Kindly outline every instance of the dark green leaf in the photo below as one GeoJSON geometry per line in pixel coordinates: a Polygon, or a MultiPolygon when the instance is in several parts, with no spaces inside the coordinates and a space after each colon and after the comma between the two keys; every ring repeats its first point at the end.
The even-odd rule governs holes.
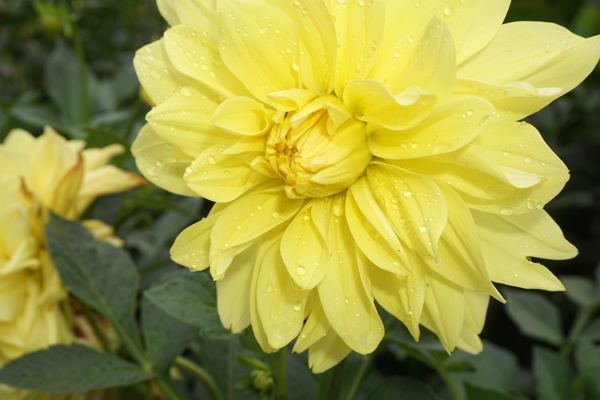
{"type": "Polygon", "coordinates": [[[506,393],[470,385],[466,385],[467,400],[515,400],[515,397],[506,393]]]}
{"type": "Polygon", "coordinates": [[[142,302],[141,317],[142,330],[144,337],[147,357],[155,370],[160,371],[170,366],[174,359],[183,352],[190,342],[197,334],[197,329],[192,326],[177,319],[167,314],[153,303],[144,297],[142,302]]]}
{"type": "Polygon", "coordinates": [[[69,346],[61,345],[53,346],[47,349],[27,354],[6,364],[0,372],[0,382],[13,386],[21,388],[53,393],[85,393],[92,390],[118,386],[125,386],[150,379],[153,376],[143,371],[139,366],[107,354],[101,353],[84,346],[74,344],[69,346]]]}
{"type": "Polygon", "coordinates": [[[585,329],[581,335],[580,340],[600,341],[600,318],[597,318],[591,322],[585,329]]]}
{"type": "Polygon", "coordinates": [[[436,394],[425,384],[417,380],[410,378],[404,378],[394,377],[385,381],[370,394],[367,399],[372,400],[406,399],[433,400],[438,400],[441,398],[436,394]]]}
{"type": "Polygon", "coordinates": [[[216,304],[216,298],[214,284],[207,273],[194,273],[190,273],[147,290],[144,295],[157,306],[168,314],[200,329],[200,334],[209,337],[218,337],[231,335],[222,326],[217,313],[216,304]]]}
{"type": "Polygon", "coordinates": [[[587,278],[576,276],[561,276],[560,279],[567,289],[565,293],[568,298],[575,303],[581,306],[588,306],[593,304],[600,299],[600,293],[595,290],[594,282],[587,278]]]}
{"type": "Polygon", "coordinates": [[[557,307],[541,294],[532,292],[527,292],[505,289],[507,302],[506,307],[507,313],[522,333],[531,337],[542,340],[557,346],[562,342],[564,337],[561,328],[560,316],[557,307]]]}
{"type": "Polygon", "coordinates": [[[71,125],[81,125],[84,121],[84,102],[90,101],[84,98],[80,77],[77,57],[73,51],[62,42],[59,42],[48,58],[45,74],[47,92],[53,99],[61,111],[64,114],[71,125]]]}
{"type": "Polygon", "coordinates": [[[572,372],[569,366],[568,360],[564,357],[553,351],[542,347],[535,347],[533,354],[533,369],[537,394],[539,400],[562,400],[569,399],[572,391],[572,372]]]}
{"type": "Polygon", "coordinates": [[[11,115],[21,122],[27,124],[40,128],[48,125],[58,130],[62,130],[62,123],[55,114],[49,107],[41,105],[17,104],[10,109],[11,115]]]}
{"type": "Polygon", "coordinates": [[[501,392],[508,392],[515,391],[515,379],[518,374],[518,361],[514,354],[505,349],[497,346],[490,342],[484,342],[483,351],[479,354],[473,355],[460,351],[454,353],[443,366],[447,369],[446,364],[451,361],[451,364],[458,364],[463,363],[471,366],[471,371],[452,371],[450,377],[461,397],[464,397],[466,386],[469,385],[501,392]]]}
{"type": "Polygon", "coordinates": [[[586,398],[591,399],[600,399],[600,350],[589,342],[585,341],[580,341],[576,347],[575,356],[576,364],[580,374],[583,378],[584,383],[584,387],[586,394],[586,398]]]}
{"type": "Polygon", "coordinates": [[[135,266],[126,252],[109,244],[96,241],[88,230],[78,223],[62,219],[56,215],[52,215],[45,229],[46,241],[51,256],[63,282],[75,296],[91,306],[111,322],[121,337],[128,349],[132,350],[131,345],[141,348],[141,342],[135,320],[135,304],[139,278],[135,266]]]}

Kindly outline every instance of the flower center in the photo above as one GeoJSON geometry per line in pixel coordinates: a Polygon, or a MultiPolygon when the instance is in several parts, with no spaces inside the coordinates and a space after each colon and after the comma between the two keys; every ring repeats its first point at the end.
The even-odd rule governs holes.
{"type": "Polygon", "coordinates": [[[268,135],[264,156],[258,157],[253,161],[253,167],[266,175],[283,179],[286,192],[289,198],[326,197],[346,189],[362,174],[372,157],[367,147],[365,123],[354,119],[345,105],[333,95],[326,95],[315,99],[296,110],[276,113],[273,119],[274,123],[268,135]]]}

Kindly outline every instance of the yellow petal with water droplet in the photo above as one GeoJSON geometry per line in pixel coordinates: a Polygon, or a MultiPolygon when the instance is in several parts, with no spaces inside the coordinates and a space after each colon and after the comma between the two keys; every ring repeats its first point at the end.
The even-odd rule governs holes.
{"type": "Polygon", "coordinates": [[[186,185],[183,179],[186,167],[191,163],[193,159],[158,136],[148,125],[144,125],[140,131],[131,148],[133,154],[138,168],[149,181],[164,189],[177,194],[189,196],[197,196],[197,194],[186,185]]]}
{"type": "Polygon", "coordinates": [[[341,337],[337,335],[333,329],[330,329],[324,337],[309,348],[309,358],[308,363],[313,373],[321,373],[331,368],[348,356],[352,349],[343,341],[341,337]]]}
{"type": "Polygon", "coordinates": [[[227,206],[225,213],[218,219],[211,233],[211,273],[214,279],[220,279],[235,256],[261,238],[265,233],[286,222],[296,214],[302,206],[304,201],[289,199],[281,187],[266,189],[242,196],[227,206]]]}
{"type": "Polygon", "coordinates": [[[320,300],[326,315],[332,327],[345,343],[355,351],[363,354],[372,353],[383,337],[383,325],[373,302],[372,294],[365,287],[362,276],[367,276],[362,264],[357,261],[357,251],[343,213],[344,201],[344,195],[338,195],[332,197],[330,205],[332,212],[332,218],[328,222],[328,234],[326,242],[330,252],[329,267],[327,273],[317,287],[320,300]]]}
{"type": "Polygon", "coordinates": [[[371,62],[377,51],[384,29],[385,6],[383,2],[358,0],[348,0],[343,2],[335,1],[329,2],[329,10],[332,16],[337,36],[337,63],[334,86],[336,95],[341,99],[344,95],[345,87],[348,82],[354,79],[368,77],[371,62]]]}
{"type": "Polygon", "coordinates": [[[223,61],[230,70],[258,100],[267,103],[267,93],[289,89],[298,88],[297,72],[293,68],[294,62],[298,55],[298,36],[292,19],[279,9],[264,2],[256,0],[218,2],[219,12],[219,33],[218,46],[223,61]]]}
{"type": "Polygon", "coordinates": [[[256,286],[248,284],[253,281],[254,264],[259,246],[255,245],[248,248],[232,261],[227,271],[227,279],[221,279],[216,282],[217,297],[217,307],[219,316],[224,327],[231,330],[234,334],[240,332],[251,324],[251,290],[256,286]]]}
{"type": "Polygon", "coordinates": [[[358,205],[359,199],[372,197],[365,179],[361,178],[362,184],[358,185],[353,185],[354,188],[347,195],[345,207],[347,222],[353,237],[359,248],[372,263],[385,270],[397,274],[404,275],[408,275],[413,266],[409,264],[404,250],[392,228],[387,220],[378,219],[372,220],[365,215],[361,210],[361,206],[369,210],[369,216],[374,215],[383,216],[382,212],[373,198],[371,203],[358,205]],[[358,198],[354,198],[353,192],[362,191],[358,198]],[[380,232],[373,224],[377,224],[386,236],[384,237],[380,232]]]}
{"type": "Polygon", "coordinates": [[[219,215],[218,211],[217,213],[212,213],[207,217],[183,230],[176,238],[170,250],[170,255],[172,260],[177,263],[187,267],[193,270],[202,270],[209,267],[210,233],[219,215]]]}
{"type": "Polygon", "coordinates": [[[192,157],[195,157],[207,148],[217,144],[232,145],[237,138],[233,135],[216,128],[211,121],[212,115],[217,107],[217,103],[199,91],[191,87],[184,87],[167,100],[152,109],[146,117],[153,130],[166,141],[192,157]]]}
{"type": "Polygon", "coordinates": [[[434,259],[438,258],[438,243],[446,224],[448,213],[447,207],[441,190],[436,183],[428,178],[391,165],[378,162],[373,162],[367,170],[367,176],[374,198],[378,200],[380,208],[385,211],[397,234],[410,248],[424,256],[428,255],[434,259]]]}
{"type": "Polygon", "coordinates": [[[199,30],[184,25],[180,25],[171,28],[164,33],[164,43],[165,49],[173,66],[179,71],[205,85],[216,94],[224,98],[249,94],[241,83],[224,65],[216,46],[216,40],[212,37],[213,42],[199,30]]]}
{"type": "Polygon", "coordinates": [[[570,32],[559,25],[541,22],[515,22],[502,25],[498,33],[487,46],[460,66],[458,74],[466,78],[497,84],[505,84],[516,81],[525,82],[537,88],[562,88],[562,95],[574,88],[594,69],[600,56],[600,36],[585,39],[570,32]]]}
{"type": "Polygon", "coordinates": [[[214,113],[212,119],[212,123],[218,127],[234,134],[251,136],[264,134],[271,126],[273,110],[265,107],[265,105],[251,98],[242,96],[237,96],[226,100],[220,104],[214,113]]]}
{"type": "Polygon", "coordinates": [[[408,159],[424,157],[454,151],[464,146],[471,141],[484,130],[494,112],[494,107],[488,102],[478,97],[464,97],[453,99],[436,108],[423,122],[412,128],[400,131],[396,131],[371,125],[368,134],[368,142],[369,148],[374,155],[378,157],[394,159],[408,159]]]}
{"type": "Polygon", "coordinates": [[[424,267],[419,258],[412,252],[408,252],[408,256],[412,264],[412,274],[405,276],[400,276],[383,270],[379,268],[369,268],[369,274],[371,278],[373,294],[377,302],[387,311],[403,322],[413,337],[418,341],[420,334],[419,325],[424,302],[426,285],[424,272],[423,271],[424,267]]]}
{"type": "Polygon", "coordinates": [[[159,104],[169,98],[183,86],[191,86],[195,84],[193,79],[179,72],[172,64],[168,57],[164,48],[164,38],[138,49],[136,53],[133,61],[138,78],[145,91],[154,104],[159,104]]]}
{"type": "Polygon", "coordinates": [[[295,216],[289,224],[284,233],[281,242],[281,254],[288,271],[294,282],[299,288],[306,289],[312,289],[321,281],[327,270],[328,266],[328,251],[323,238],[319,232],[312,218],[312,205],[310,204],[295,216]]]}
{"type": "Polygon", "coordinates": [[[448,221],[440,240],[439,253],[440,263],[429,263],[431,270],[452,282],[465,288],[486,293],[503,302],[503,298],[491,282],[486,269],[477,232],[477,227],[469,210],[459,196],[446,186],[443,190],[448,207],[451,211],[448,216],[448,221]]]}
{"type": "Polygon", "coordinates": [[[426,278],[427,285],[425,295],[425,299],[421,322],[426,327],[435,333],[448,353],[453,351],[461,334],[464,322],[465,314],[465,300],[463,290],[461,287],[437,275],[428,275],[426,278]]]}
{"type": "Polygon", "coordinates": [[[270,346],[276,349],[282,348],[292,341],[299,333],[302,328],[304,319],[304,309],[307,298],[310,292],[294,287],[280,253],[281,232],[271,234],[269,238],[263,240],[256,258],[255,267],[258,275],[255,288],[257,308],[264,331],[270,346]]]}

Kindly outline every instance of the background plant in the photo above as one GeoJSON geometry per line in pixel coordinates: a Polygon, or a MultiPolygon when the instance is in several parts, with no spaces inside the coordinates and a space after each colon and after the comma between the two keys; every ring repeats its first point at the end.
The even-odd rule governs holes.
{"type": "MultiPolygon", "coordinates": [[[[151,186],[99,200],[86,215],[112,224],[126,244],[124,252],[93,241],[77,224],[54,218],[47,228],[49,247],[61,276],[75,298],[109,320],[122,342],[118,351],[96,352],[81,346],[58,346],[23,357],[0,371],[1,382],[43,391],[82,392],[120,385],[120,398],[199,398],[232,399],[256,398],[387,399],[401,394],[409,399],[600,399],[600,266],[600,82],[599,68],[582,85],[530,119],[571,170],[572,177],[564,192],[546,208],[580,251],[580,256],[571,261],[545,262],[567,286],[567,293],[542,293],[500,288],[509,303],[503,307],[492,302],[484,331],[485,351],[476,357],[457,351],[449,357],[434,336],[425,334],[417,344],[394,318],[387,319],[385,340],[376,353],[365,357],[354,355],[332,370],[317,376],[307,371],[305,355],[293,355],[285,350],[270,356],[261,352],[250,331],[234,336],[221,328],[216,312],[214,285],[205,273],[192,274],[169,261],[168,248],[178,232],[207,213],[211,206],[208,201],[175,197],[151,186]]],[[[39,133],[44,125],[51,125],[67,137],[85,139],[91,147],[117,142],[129,147],[148,109],[140,98],[139,87],[131,62],[136,49],[160,36],[165,27],[153,2],[138,0],[90,0],[52,1],[6,0],[0,3],[0,140],[15,126],[39,133]]],[[[544,20],[558,23],[586,37],[600,33],[600,0],[514,0],[507,20],[544,20]]],[[[118,166],[136,170],[130,153],[116,159],[118,166]]]]}

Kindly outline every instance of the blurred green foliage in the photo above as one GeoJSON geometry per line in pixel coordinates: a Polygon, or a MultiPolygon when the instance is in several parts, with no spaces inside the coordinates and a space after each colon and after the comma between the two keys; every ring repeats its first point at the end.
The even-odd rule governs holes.
{"type": "MultiPolygon", "coordinates": [[[[289,399],[347,399],[356,398],[373,400],[395,398],[400,394],[411,399],[520,399],[561,400],[600,399],[600,196],[600,67],[596,69],[584,84],[529,119],[571,170],[572,177],[564,192],[546,207],[581,253],[576,259],[545,263],[565,282],[568,292],[551,294],[500,288],[508,301],[506,307],[492,302],[484,331],[485,351],[476,357],[459,351],[448,357],[435,337],[426,331],[418,344],[394,318],[388,319],[386,339],[377,353],[364,357],[353,354],[339,366],[317,377],[307,371],[305,355],[263,354],[249,332],[233,336],[220,327],[215,309],[214,288],[205,274],[187,274],[168,259],[168,247],[179,231],[206,214],[211,204],[199,199],[182,199],[150,186],[122,195],[100,199],[88,214],[116,226],[118,235],[125,239],[133,264],[124,254],[112,254],[139,279],[140,293],[134,287],[122,288],[141,303],[141,324],[132,326],[133,309],[126,310],[128,320],[119,336],[132,344],[125,358],[140,365],[128,364],[127,384],[148,380],[151,370],[163,384],[169,380],[160,375],[184,347],[186,358],[174,362],[185,373],[177,385],[186,398],[271,398],[286,381],[289,399]],[[161,329],[165,321],[172,321],[167,337],[161,329]],[[287,361],[287,380],[280,368],[287,361]]],[[[68,137],[85,139],[91,147],[117,142],[129,147],[149,108],[139,99],[139,88],[131,62],[136,49],[160,37],[166,26],[151,0],[1,0],[0,5],[0,141],[13,127],[39,132],[46,123],[68,137]]],[[[506,21],[535,20],[556,22],[583,36],[600,35],[600,0],[514,0],[506,21]]],[[[58,381],[52,370],[39,370],[38,390],[50,384],[68,389],[68,381],[58,381]]],[[[30,370],[39,360],[34,357],[1,374],[17,379],[19,368],[30,370]]],[[[84,391],[119,383],[103,375],[98,381],[81,383],[84,391]]],[[[69,366],[75,370],[86,364],[85,351],[75,348],[69,366]]],[[[116,305],[109,304],[95,309],[118,326],[121,320],[113,315],[116,305]]],[[[91,305],[111,292],[75,293],[91,305]]],[[[87,237],[73,237],[65,242],[95,250],[87,237]]],[[[130,153],[115,160],[123,168],[136,170],[130,153]]],[[[65,348],[59,348],[47,357],[65,357],[65,348]]],[[[124,366],[113,358],[103,360],[115,368],[124,366]]],[[[144,389],[139,391],[140,398],[147,398],[144,389]]],[[[57,246],[55,252],[67,251],[57,246]]]]}

